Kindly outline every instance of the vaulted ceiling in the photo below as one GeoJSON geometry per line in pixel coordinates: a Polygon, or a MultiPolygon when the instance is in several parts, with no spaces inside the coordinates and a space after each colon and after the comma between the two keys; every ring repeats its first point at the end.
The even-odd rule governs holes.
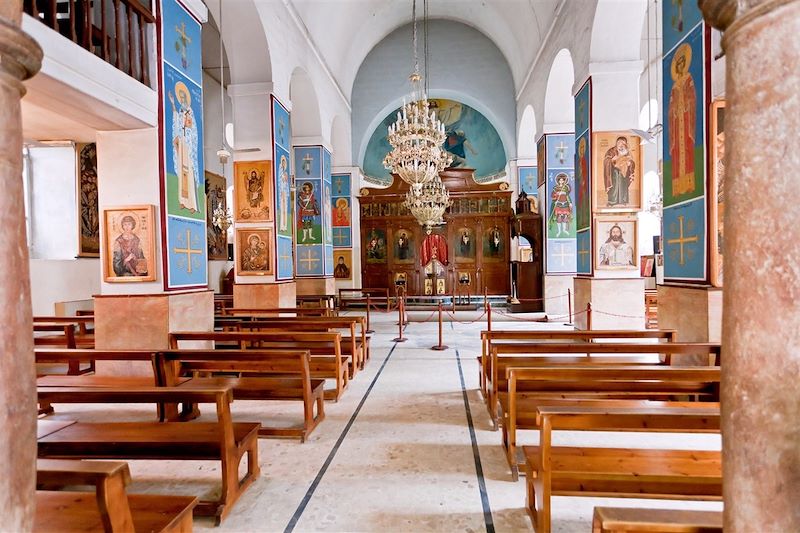
{"type": "MultiPolygon", "coordinates": [[[[317,49],[341,88],[349,98],[359,67],[372,48],[394,30],[410,22],[412,18],[412,0],[282,0],[292,6],[305,26],[317,49]]],[[[516,88],[523,84],[540,48],[552,25],[559,7],[566,0],[428,0],[428,18],[454,20],[473,27],[485,34],[497,45],[509,63],[516,88]]],[[[422,18],[423,0],[417,0],[417,17],[422,18]]]]}

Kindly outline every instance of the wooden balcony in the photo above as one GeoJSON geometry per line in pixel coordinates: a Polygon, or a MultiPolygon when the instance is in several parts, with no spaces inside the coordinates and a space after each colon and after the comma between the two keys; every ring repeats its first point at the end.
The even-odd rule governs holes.
{"type": "Polygon", "coordinates": [[[147,86],[151,86],[149,53],[154,41],[155,19],[150,6],[151,0],[24,0],[24,11],[59,33],[147,86]]]}

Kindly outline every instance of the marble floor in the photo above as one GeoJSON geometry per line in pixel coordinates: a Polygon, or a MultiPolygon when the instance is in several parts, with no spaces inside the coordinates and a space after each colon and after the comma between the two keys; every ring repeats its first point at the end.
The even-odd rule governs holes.
{"type": "MultiPolygon", "coordinates": [[[[259,447],[262,476],[245,492],[226,521],[217,529],[209,519],[195,519],[195,530],[242,531],[520,531],[533,530],[524,508],[524,481],[512,482],[500,443],[500,433],[491,430],[490,420],[478,387],[479,334],[486,322],[466,323],[451,321],[444,324],[445,351],[429,350],[437,341],[437,323],[411,321],[405,329],[406,343],[392,342],[398,331],[396,314],[372,313],[372,357],[365,370],[358,374],[338,403],[326,402],[326,419],[304,444],[294,440],[260,439],[259,447]]],[[[210,462],[131,461],[134,492],[212,495],[219,485],[217,464],[210,462]]],[[[553,501],[553,532],[589,532],[593,506],[602,505],[705,509],[721,509],[718,503],[556,497],[553,501]]],[[[635,447],[671,446],[702,449],[720,449],[719,435],[663,435],[563,432],[555,436],[554,444],[609,445],[635,447]]],[[[233,404],[234,421],[284,420],[287,424],[300,420],[297,403],[238,401],[233,404]]],[[[130,405],[115,413],[100,412],[94,407],[63,406],[56,409],[59,417],[69,418],[77,410],[96,419],[141,416],[140,409],[130,405]]],[[[527,322],[507,319],[493,324],[497,329],[564,328],[562,324],[527,322]]],[[[536,443],[536,433],[528,431],[521,436],[522,443],[536,443]]],[[[414,319],[423,321],[431,313],[416,313],[414,319]]]]}

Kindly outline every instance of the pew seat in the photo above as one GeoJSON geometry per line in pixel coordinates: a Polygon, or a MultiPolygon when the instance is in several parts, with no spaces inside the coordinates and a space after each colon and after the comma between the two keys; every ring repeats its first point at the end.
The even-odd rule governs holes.
{"type": "Polygon", "coordinates": [[[715,511],[706,511],[666,509],[623,508],[607,507],[594,507],[592,533],[722,533],[722,513],[715,511]]]}

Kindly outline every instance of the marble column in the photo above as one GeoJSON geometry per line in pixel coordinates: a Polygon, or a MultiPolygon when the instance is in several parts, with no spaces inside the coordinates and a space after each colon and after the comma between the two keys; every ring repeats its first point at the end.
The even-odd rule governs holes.
{"type": "Polygon", "coordinates": [[[700,0],[707,22],[725,32],[722,45],[727,57],[726,90],[727,101],[726,134],[725,290],[723,297],[722,419],[725,511],[725,532],[778,531],[800,531],[800,378],[800,266],[800,211],[796,205],[800,192],[800,151],[796,148],[800,132],[800,0],[700,0]],[[760,211],[753,211],[753,197],[767,203],[760,211]]]}
{"type": "Polygon", "coordinates": [[[32,317],[22,178],[22,134],[20,100],[26,91],[21,81],[34,75],[41,67],[42,51],[38,44],[20,29],[23,0],[3,0],[0,4],[0,175],[4,188],[0,201],[0,246],[4,251],[0,256],[0,268],[4,274],[4,281],[0,286],[0,321],[3,325],[3,333],[0,337],[0,444],[0,514],[3,530],[26,531],[32,529],[35,506],[36,412],[35,371],[33,359],[32,317]]]}

